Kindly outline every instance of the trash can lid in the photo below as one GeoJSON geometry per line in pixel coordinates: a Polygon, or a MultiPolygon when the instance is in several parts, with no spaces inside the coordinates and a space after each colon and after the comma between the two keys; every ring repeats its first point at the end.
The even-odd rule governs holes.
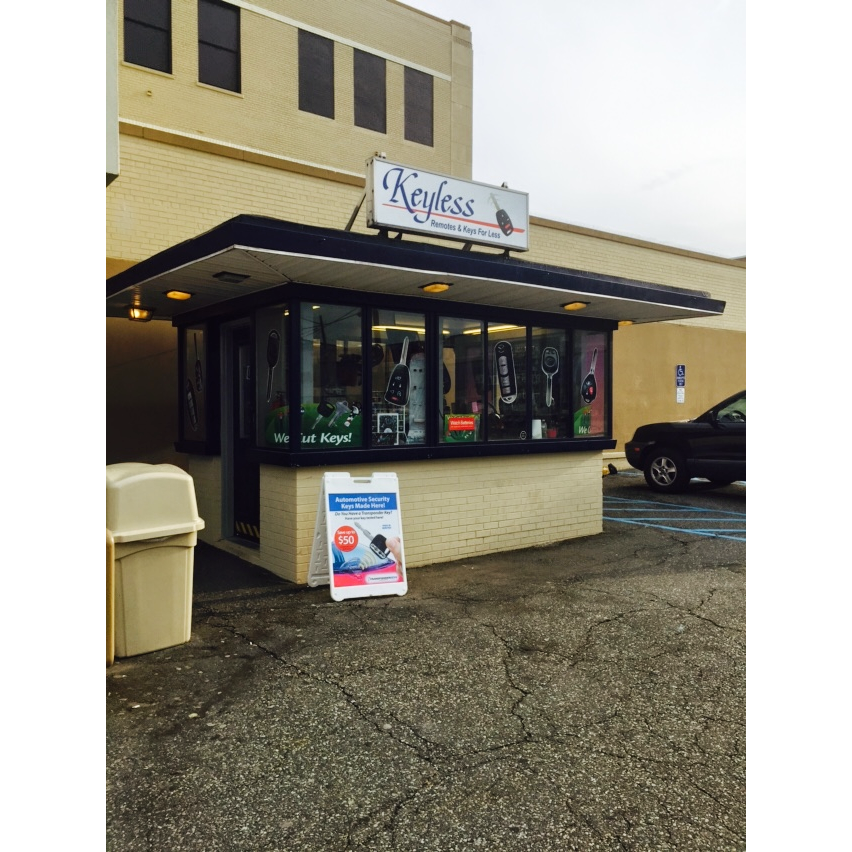
{"type": "Polygon", "coordinates": [[[116,543],[128,542],[193,532],[204,528],[204,521],[198,516],[194,484],[191,476],[176,465],[129,462],[106,466],[106,500],[107,516],[106,527],[112,534],[116,543]]]}

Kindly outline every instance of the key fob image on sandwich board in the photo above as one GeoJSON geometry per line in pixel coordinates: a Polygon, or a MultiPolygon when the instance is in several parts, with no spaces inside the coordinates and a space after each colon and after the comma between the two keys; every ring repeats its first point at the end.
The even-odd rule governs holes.
{"type": "Polygon", "coordinates": [[[349,599],[393,594],[404,595],[408,590],[404,555],[398,481],[396,473],[374,473],[369,477],[355,478],[346,473],[326,472],[321,486],[308,580],[308,586],[329,585],[332,599],[338,601],[349,599]]]}

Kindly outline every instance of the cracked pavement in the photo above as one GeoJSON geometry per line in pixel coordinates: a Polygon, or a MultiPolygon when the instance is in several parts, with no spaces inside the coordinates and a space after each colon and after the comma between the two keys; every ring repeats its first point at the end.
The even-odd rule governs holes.
{"type": "MultiPolygon", "coordinates": [[[[117,661],[106,670],[106,839],[110,852],[141,850],[255,850],[293,852],[513,850],[697,850],[745,850],[745,543],[605,522],[603,535],[552,546],[408,570],[409,594],[333,602],[327,587],[299,588],[203,543],[196,547],[192,639],[184,645],[117,661]]],[[[745,511],[745,487],[736,485],[680,499],[732,503],[745,511]]],[[[605,476],[604,491],[641,488],[635,478],[605,476]]]]}

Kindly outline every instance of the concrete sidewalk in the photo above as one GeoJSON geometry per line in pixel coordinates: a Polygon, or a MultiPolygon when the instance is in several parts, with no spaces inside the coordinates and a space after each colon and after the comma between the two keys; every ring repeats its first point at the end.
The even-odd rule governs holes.
{"type": "Polygon", "coordinates": [[[409,594],[333,603],[328,588],[299,588],[203,543],[196,548],[192,640],[185,645],[116,661],[107,671],[107,848],[112,852],[139,850],[278,850],[282,852],[512,850],[696,850],[745,850],[745,544],[608,524],[603,535],[544,548],[408,570],[409,594]]]}

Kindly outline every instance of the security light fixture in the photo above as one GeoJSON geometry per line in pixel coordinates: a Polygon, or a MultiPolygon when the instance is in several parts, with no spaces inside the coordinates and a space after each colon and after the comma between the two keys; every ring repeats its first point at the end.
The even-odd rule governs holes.
{"type": "Polygon", "coordinates": [[[450,288],[452,284],[444,282],[433,282],[424,285],[420,285],[420,289],[428,293],[439,293],[444,292],[450,288]]]}
{"type": "Polygon", "coordinates": [[[132,305],[128,307],[128,317],[131,321],[142,322],[148,322],[153,318],[154,312],[153,308],[146,307],[139,305],[132,305]]]}
{"type": "Polygon", "coordinates": [[[583,301],[574,301],[562,305],[562,308],[567,311],[576,311],[581,310],[589,306],[589,302],[583,301]]]}

